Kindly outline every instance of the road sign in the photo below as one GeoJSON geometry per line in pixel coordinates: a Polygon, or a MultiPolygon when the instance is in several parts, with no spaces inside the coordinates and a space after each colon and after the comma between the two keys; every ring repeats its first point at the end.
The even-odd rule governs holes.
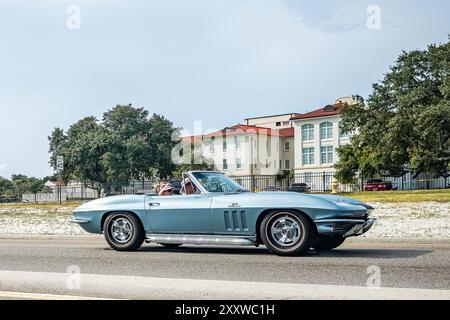
{"type": "Polygon", "coordinates": [[[64,168],[64,157],[62,156],[57,156],[57,162],[56,166],[57,170],[58,170],[62,171],[64,168]]]}

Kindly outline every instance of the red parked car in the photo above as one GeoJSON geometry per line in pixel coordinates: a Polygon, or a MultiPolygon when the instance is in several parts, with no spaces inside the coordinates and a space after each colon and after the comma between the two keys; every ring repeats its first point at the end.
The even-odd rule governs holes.
{"type": "Polygon", "coordinates": [[[380,191],[393,190],[397,190],[397,188],[393,186],[392,182],[388,181],[384,181],[381,179],[368,179],[364,185],[364,191],[380,191]]]}

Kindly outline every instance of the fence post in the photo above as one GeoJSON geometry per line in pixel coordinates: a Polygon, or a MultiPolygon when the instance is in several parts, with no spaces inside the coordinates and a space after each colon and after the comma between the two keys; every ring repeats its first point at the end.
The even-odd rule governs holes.
{"type": "Polygon", "coordinates": [[[325,192],[326,187],[325,186],[326,179],[325,178],[325,172],[323,172],[322,175],[322,192],[325,192]]]}
{"type": "Polygon", "coordinates": [[[363,174],[360,174],[361,181],[360,182],[360,191],[364,191],[364,178],[363,174]]]}

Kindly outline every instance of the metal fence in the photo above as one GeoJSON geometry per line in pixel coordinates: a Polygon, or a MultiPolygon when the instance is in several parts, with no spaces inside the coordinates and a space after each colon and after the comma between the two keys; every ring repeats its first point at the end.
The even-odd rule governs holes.
{"type": "MultiPolygon", "coordinates": [[[[324,172],[320,173],[312,173],[296,174],[292,176],[270,175],[239,176],[232,176],[231,178],[247,189],[255,192],[266,191],[287,191],[290,186],[295,183],[305,183],[310,188],[310,192],[327,192],[331,191],[333,178],[335,174],[330,172],[324,172]]],[[[350,192],[359,190],[358,182],[356,180],[354,184],[341,184],[339,187],[342,192],[350,192]]]]}
{"type": "MultiPolygon", "coordinates": [[[[318,172],[314,173],[306,173],[296,174],[292,176],[257,175],[251,176],[232,176],[233,179],[247,189],[253,191],[270,191],[274,190],[285,191],[294,183],[304,183],[310,188],[310,192],[330,192],[332,188],[332,182],[335,177],[335,172],[318,172]]],[[[376,177],[392,183],[394,188],[400,190],[442,189],[446,188],[450,188],[450,178],[436,178],[429,174],[422,174],[415,178],[410,172],[406,174],[398,177],[390,176],[376,177]]],[[[362,191],[364,187],[364,183],[367,179],[360,175],[356,175],[353,180],[353,183],[345,184],[339,183],[338,188],[338,192],[353,192],[362,191]]]]}
{"type": "MultiPolygon", "coordinates": [[[[332,188],[332,182],[335,176],[335,172],[321,172],[317,173],[308,173],[296,174],[291,176],[273,175],[231,176],[232,179],[247,189],[255,192],[266,191],[287,191],[290,186],[295,183],[305,183],[313,193],[330,192],[332,188]]],[[[438,189],[450,188],[450,177],[446,178],[436,178],[428,174],[423,174],[414,178],[411,172],[399,177],[388,177],[390,176],[378,177],[386,181],[390,181],[397,190],[405,190],[438,189]]],[[[63,186],[55,189],[53,193],[39,194],[23,194],[22,202],[46,202],[80,200],[87,200],[94,199],[98,197],[97,191],[91,189],[80,187],[63,186]]],[[[106,185],[100,195],[102,197],[111,195],[130,194],[142,194],[154,192],[157,181],[153,180],[142,180],[125,183],[110,183],[106,185]]],[[[353,183],[347,184],[339,184],[338,189],[339,192],[355,192],[363,190],[364,183],[367,179],[361,176],[355,176],[353,183]]]]}
{"type": "Polygon", "coordinates": [[[134,181],[127,183],[109,183],[105,186],[105,190],[102,192],[107,195],[131,194],[142,194],[151,193],[155,192],[155,188],[157,181],[155,180],[143,180],[139,181],[134,181]]]}

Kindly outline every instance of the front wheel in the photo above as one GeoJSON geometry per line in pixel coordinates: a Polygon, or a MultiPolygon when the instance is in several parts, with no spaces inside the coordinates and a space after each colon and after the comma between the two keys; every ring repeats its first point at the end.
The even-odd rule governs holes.
{"type": "Polygon", "coordinates": [[[120,251],[135,251],[141,246],[145,238],[145,233],[139,220],[135,216],[128,213],[113,213],[106,218],[104,224],[104,235],[107,242],[113,249],[120,251]]]}
{"type": "Polygon", "coordinates": [[[312,246],[317,250],[331,250],[336,248],[340,246],[345,240],[345,238],[319,238],[315,244],[312,246]]]}
{"type": "Polygon", "coordinates": [[[260,227],[260,235],[263,242],[270,251],[279,255],[295,255],[300,254],[309,249],[309,245],[311,241],[312,233],[311,227],[309,221],[302,215],[298,213],[289,211],[276,211],[267,215],[263,220],[260,227]]]}

